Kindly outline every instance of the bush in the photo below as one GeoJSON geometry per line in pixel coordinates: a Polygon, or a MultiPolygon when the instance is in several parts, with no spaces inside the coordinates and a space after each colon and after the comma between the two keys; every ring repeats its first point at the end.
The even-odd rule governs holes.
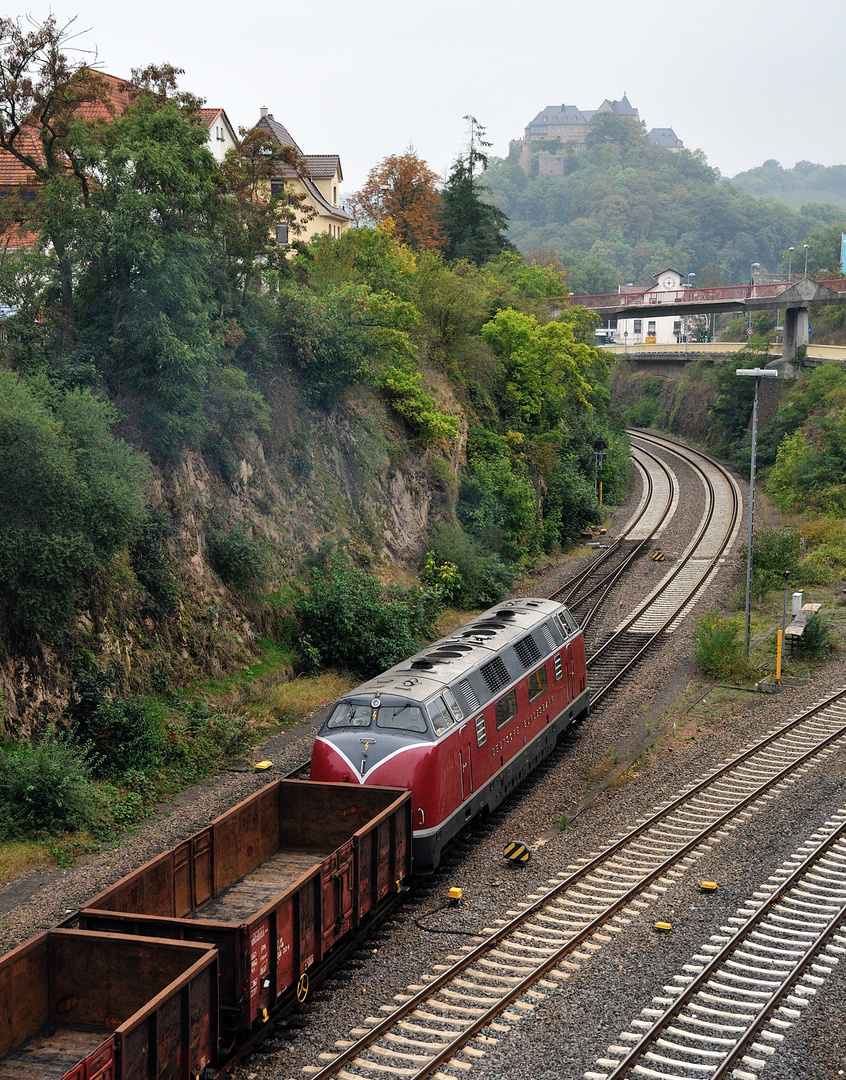
{"type": "Polygon", "coordinates": [[[466,609],[489,606],[504,598],[515,581],[516,574],[497,554],[487,551],[481,544],[455,525],[443,525],[434,530],[430,539],[432,560],[435,567],[456,567],[454,574],[449,570],[454,583],[457,578],[458,584],[451,589],[449,600],[466,609]]]}
{"type": "Polygon", "coordinates": [[[418,371],[411,371],[397,365],[390,365],[384,374],[383,388],[393,408],[417,435],[425,447],[435,443],[444,443],[458,435],[460,424],[457,418],[438,410],[436,400],[421,388],[422,374],[418,371]]]}
{"type": "Polygon", "coordinates": [[[0,528],[0,598],[5,622],[21,636],[42,635],[54,638],[60,637],[93,573],[130,540],[143,516],[147,469],[142,457],[110,433],[117,415],[112,408],[83,390],[63,394],[36,380],[28,384],[11,373],[0,371],[0,503],[4,508],[0,528]]]}
{"type": "Polygon", "coordinates": [[[68,832],[100,824],[102,801],[92,780],[91,756],[70,738],[52,730],[34,743],[15,742],[0,748],[0,841],[45,833],[68,832]]]}
{"type": "Polygon", "coordinates": [[[96,707],[85,712],[77,710],[77,719],[73,729],[74,736],[80,743],[92,747],[96,755],[94,759],[95,770],[98,776],[119,779],[131,768],[147,772],[158,770],[164,760],[166,741],[159,710],[151,700],[139,698],[112,701],[106,698],[96,707]]]}
{"type": "Polygon", "coordinates": [[[750,673],[744,654],[740,620],[724,618],[714,611],[699,618],[695,629],[696,643],[693,654],[703,672],[717,679],[742,679],[748,677],[750,673]]]}
{"type": "Polygon", "coordinates": [[[145,591],[143,606],[144,613],[154,618],[171,618],[178,612],[180,592],[174,563],[167,547],[167,541],[174,533],[173,523],[165,508],[160,505],[151,509],[147,517],[138,527],[130,548],[132,566],[138,581],[145,591]]]}
{"type": "Polygon", "coordinates": [[[816,659],[826,652],[832,651],[835,645],[835,638],[831,629],[822,619],[819,612],[816,612],[807,619],[803,635],[801,639],[805,656],[809,659],[816,659]]]}
{"type": "Polygon", "coordinates": [[[212,567],[224,582],[236,588],[251,590],[267,575],[267,562],[265,546],[250,534],[244,526],[236,525],[225,530],[210,529],[207,538],[209,556],[212,567]]]}
{"type": "Polygon", "coordinates": [[[783,587],[783,573],[794,575],[801,555],[801,540],[797,532],[791,528],[784,529],[768,528],[759,533],[753,540],[753,566],[755,577],[753,591],[757,593],[767,589],[783,587]]]}
{"type": "Polygon", "coordinates": [[[503,439],[491,432],[476,432],[468,474],[461,482],[457,511],[460,522],[464,529],[485,547],[499,553],[505,562],[516,563],[537,553],[540,547],[541,527],[536,495],[532,484],[511,459],[503,439]]]}
{"type": "Polygon", "coordinates": [[[365,679],[394,665],[418,650],[430,624],[436,617],[441,605],[441,599],[433,589],[384,589],[378,579],[355,567],[344,555],[332,555],[326,567],[312,570],[310,592],[301,598],[296,607],[296,614],[302,627],[297,646],[308,667],[315,669],[324,666],[336,666],[365,679]]]}

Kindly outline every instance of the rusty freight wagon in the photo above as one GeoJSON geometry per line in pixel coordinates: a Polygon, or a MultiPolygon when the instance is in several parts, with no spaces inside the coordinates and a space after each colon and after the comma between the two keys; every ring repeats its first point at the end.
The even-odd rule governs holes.
{"type": "Polygon", "coordinates": [[[411,805],[409,793],[398,789],[281,780],[267,785],[182,843],[148,863],[87,903],[78,915],[80,928],[206,942],[220,951],[221,1040],[224,1054],[250,1029],[263,1023],[279,1000],[295,993],[303,999],[311,979],[336,947],[392,896],[411,871],[411,805]]]}
{"type": "Polygon", "coordinates": [[[60,929],[47,931],[0,958],[0,1080],[178,1080],[199,1075],[217,1056],[218,1026],[218,959],[216,950],[201,944],[60,929]]]}

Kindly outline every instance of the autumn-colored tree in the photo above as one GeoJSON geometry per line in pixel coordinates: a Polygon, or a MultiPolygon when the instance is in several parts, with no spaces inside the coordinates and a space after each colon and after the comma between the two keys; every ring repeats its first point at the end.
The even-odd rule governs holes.
{"type": "Polygon", "coordinates": [[[404,154],[390,156],[371,169],[364,187],[350,198],[346,204],[356,225],[376,225],[389,219],[393,222],[393,238],[415,250],[439,250],[447,244],[440,227],[440,194],[437,188],[437,175],[410,147],[404,154]]]}

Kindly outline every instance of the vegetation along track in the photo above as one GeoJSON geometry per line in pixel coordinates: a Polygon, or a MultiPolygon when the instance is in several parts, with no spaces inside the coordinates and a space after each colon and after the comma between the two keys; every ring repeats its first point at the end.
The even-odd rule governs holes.
{"type": "Polygon", "coordinates": [[[483,930],[487,937],[450,958],[452,965],[410,987],[397,1007],[382,1005],[384,1017],[368,1017],[335,1052],[320,1055],[328,1064],[305,1069],[318,1080],[366,1078],[435,1076],[439,1080],[456,1080],[472,1069],[474,1059],[478,1059],[577,967],[627,926],[626,907],[641,908],[659,897],[673,879],[681,877],[721,834],[766,808],[781,788],[815,763],[839,740],[846,740],[846,691],[840,691],[774,732],[657,811],[601,853],[563,871],[544,895],[529,895],[522,911],[510,911],[500,927],[483,930]]]}
{"type": "Polygon", "coordinates": [[[595,706],[661,636],[672,632],[701,596],[714,577],[736,539],[741,521],[742,500],[737,483],[727,470],[714,459],[669,440],[638,432],[629,432],[636,445],[643,443],[677,454],[700,478],[706,491],[706,505],[696,533],[685,551],[651,593],[596,651],[588,655],[588,672],[592,688],[591,707],[595,706]]]}

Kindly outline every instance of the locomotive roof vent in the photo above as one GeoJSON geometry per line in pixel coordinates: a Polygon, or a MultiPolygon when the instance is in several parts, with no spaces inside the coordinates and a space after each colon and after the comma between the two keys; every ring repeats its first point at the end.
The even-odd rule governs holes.
{"type": "Polygon", "coordinates": [[[496,636],[496,631],[489,628],[480,628],[465,632],[462,636],[466,638],[470,638],[479,641],[483,640],[485,638],[496,636]]]}
{"type": "Polygon", "coordinates": [[[473,624],[473,628],[480,628],[505,629],[507,624],[491,619],[485,619],[473,624]]]}
{"type": "Polygon", "coordinates": [[[411,662],[411,668],[429,670],[433,669],[435,665],[432,661],[426,658],[422,658],[411,662]]]}
{"type": "Polygon", "coordinates": [[[441,648],[427,655],[433,658],[460,658],[471,647],[466,647],[460,650],[457,648],[450,649],[446,648],[441,648]]]}
{"type": "Polygon", "coordinates": [[[516,617],[515,611],[510,609],[502,609],[495,613],[496,617],[499,618],[512,619],[516,617]]]}

